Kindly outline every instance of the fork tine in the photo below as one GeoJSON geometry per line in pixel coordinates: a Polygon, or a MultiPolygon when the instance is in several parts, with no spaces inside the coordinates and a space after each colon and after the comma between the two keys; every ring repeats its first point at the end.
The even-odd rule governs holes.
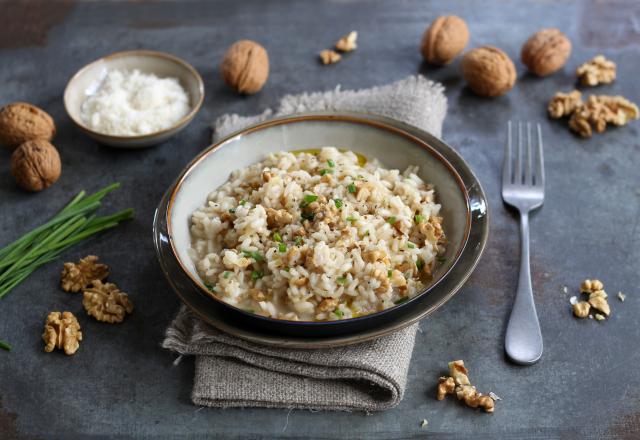
{"type": "Polygon", "coordinates": [[[534,164],[533,165],[532,151],[533,147],[532,146],[531,127],[531,123],[527,122],[526,126],[527,132],[527,140],[526,157],[524,169],[524,183],[528,185],[533,185],[533,179],[532,177],[534,164]]]}
{"type": "Polygon", "coordinates": [[[508,121],[507,141],[505,144],[505,148],[503,166],[502,180],[504,186],[512,182],[512,122],[508,121]]]}
{"type": "Polygon", "coordinates": [[[540,186],[544,188],[545,182],[544,162],[543,149],[543,144],[540,124],[537,124],[538,150],[537,154],[536,171],[536,183],[535,181],[536,186],[540,186]]]}
{"type": "Polygon", "coordinates": [[[523,139],[523,125],[521,121],[518,124],[518,139],[516,153],[516,162],[515,166],[514,179],[513,178],[514,183],[518,185],[522,184],[522,161],[523,139]]]}

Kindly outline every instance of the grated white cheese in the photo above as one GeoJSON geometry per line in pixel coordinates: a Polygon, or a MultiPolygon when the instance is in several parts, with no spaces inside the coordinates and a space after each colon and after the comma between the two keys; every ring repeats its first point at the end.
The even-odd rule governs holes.
{"type": "Polygon", "coordinates": [[[84,101],[81,108],[81,116],[84,122],[90,129],[105,134],[130,136],[150,134],[171,127],[189,112],[189,96],[176,78],[159,78],[152,74],[144,74],[137,70],[130,71],[110,70],[97,90],[84,101]]]}

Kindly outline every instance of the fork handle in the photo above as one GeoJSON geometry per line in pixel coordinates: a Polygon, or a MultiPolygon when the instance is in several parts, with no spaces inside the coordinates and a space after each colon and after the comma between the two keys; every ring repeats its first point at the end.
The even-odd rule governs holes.
{"type": "Polygon", "coordinates": [[[520,212],[521,254],[519,278],[515,300],[507,327],[505,339],[505,350],[510,359],[518,364],[529,365],[538,361],[542,355],[543,347],[542,337],[533,297],[530,268],[529,245],[529,218],[527,212],[520,212]]]}

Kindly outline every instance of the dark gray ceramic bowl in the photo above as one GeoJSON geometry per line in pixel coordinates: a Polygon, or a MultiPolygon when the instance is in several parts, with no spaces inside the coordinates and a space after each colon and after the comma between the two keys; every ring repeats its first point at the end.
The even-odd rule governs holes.
{"type": "Polygon", "coordinates": [[[240,131],[207,148],[188,165],[165,195],[158,208],[154,221],[154,237],[159,259],[167,278],[185,304],[209,323],[233,334],[265,343],[300,346],[343,344],[376,337],[410,324],[436,309],[453,295],[470,275],[480,257],[488,236],[487,205],[481,186],[467,165],[455,151],[438,139],[414,127],[380,116],[351,113],[315,113],[275,119],[240,131]],[[189,221],[191,213],[206,201],[207,194],[226,181],[231,170],[244,167],[259,161],[269,152],[316,148],[331,145],[355,151],[369,158],[378,158],[385,167],[403,169],[410,165],[419,165],[421,177],[434,184],[444,219],[444,228],[449,240],[445,256],[448,260],[435,271],[432,283],[411,300],[392,308],[370,315],[344,320],[324,322],[289,321],[263,317],[235,308],[212,295],[199,278],[187,252],[189,245],[189,221]]]}

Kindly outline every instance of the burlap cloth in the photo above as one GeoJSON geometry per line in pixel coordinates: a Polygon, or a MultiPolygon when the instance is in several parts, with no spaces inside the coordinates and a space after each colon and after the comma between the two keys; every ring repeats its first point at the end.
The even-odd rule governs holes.
{"type": "MultiPolygon", "coordinates": [[[[337,410],[354,410],[375,411],[388,409],[398,404],[403,396],[417,328],[416,324],[389,336],[356,345],[316,350],[275,348],[252,343],[224,333],[202,322],[183,306],[167,330],[163,346],[182,355],[195,355],[195,377],[191,400],[197,405],[220,407],[274,407],[337,410]]],[[[329,92],[285,96],[276,110],[269,110],[258,116],[246,117],[235,115],[224,115],[214,123],[214,140],[246,126],[271,117],[309,111],[332,110],[376,113],[404,121],[440,136],[447,105],[442,85],[432,82],[421,76],[413,76],[389,85],[356,91],[342,91],[338,88],[329,92]]]]}

